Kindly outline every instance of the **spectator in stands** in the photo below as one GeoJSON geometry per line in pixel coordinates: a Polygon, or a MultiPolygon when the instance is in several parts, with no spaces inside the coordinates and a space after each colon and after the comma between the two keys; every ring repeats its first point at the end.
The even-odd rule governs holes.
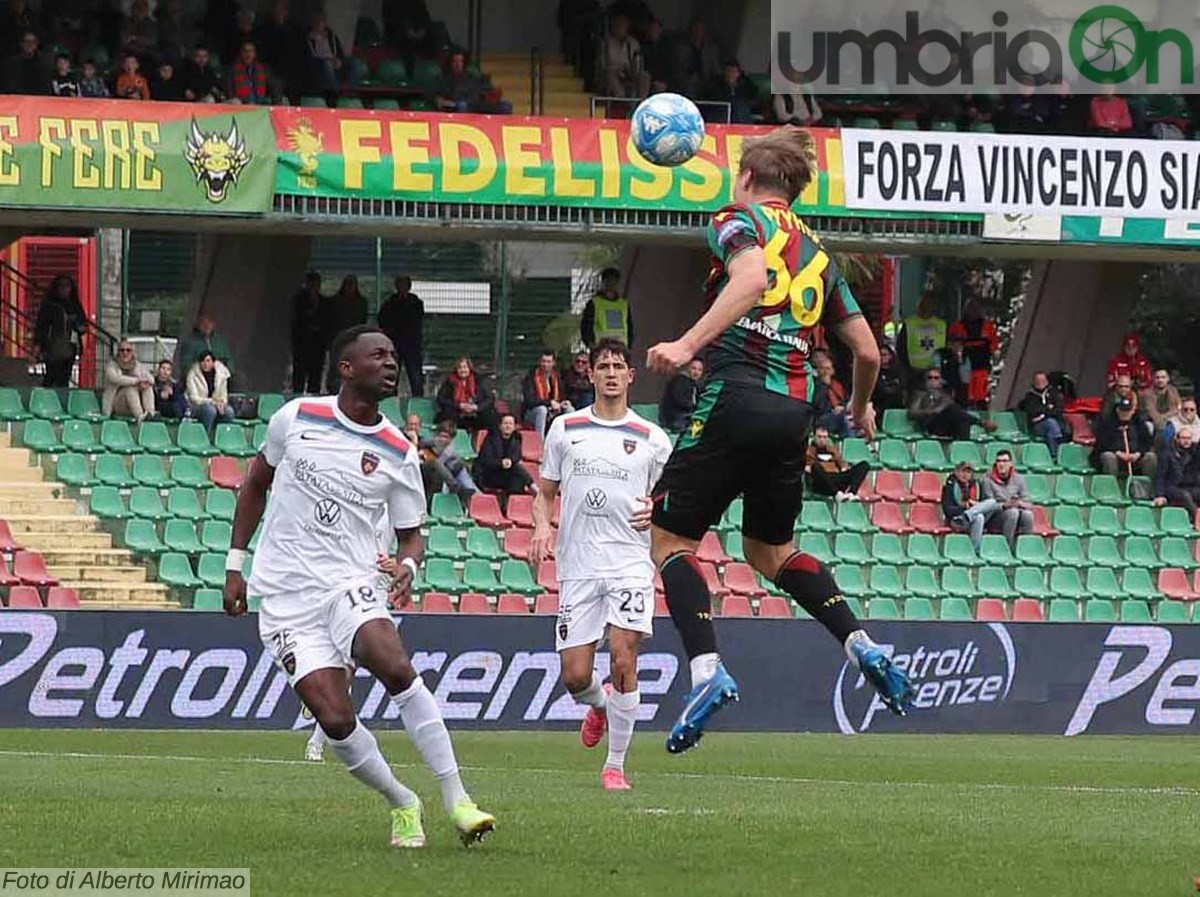
{"type": "Polygon", "coordinates": [[[1036,371],[1033,377],[1031,388],[1022,400],[1020,407],[1026,416],[1033,436],[1045,442],[1053,459],[1057,459],[1059,446],[1065,436],[1063,415],[1064,405],[1062,396],[1058,389],[1052,385],[1045,371],[1036,371]]]}
{"type": "Polygon", "coordinates": [[[1056,135],[1071,136],[1084,134],[1086,130],[1085,123],[1087,108],[1079,97],[1073,95],[1070,83],[1064,78],[1053,89],[1053,94],[1048,100],[1046,123],[1046,131],[1056,135]]]}
{"type": "Polygon", "coordinates": [[[1197,459],[1191,429],[1184,427],[1175,432],[1173,442],[1168,445],[1159,461],[1156,472],[1153,504],[1156,508],[1168,505],[1185,508],[1190,519],[1195,519],[1200,493],[1200,471],[1197,467],[1197,459]]]}
{"type": "Polygon", "coordinates": [[[404,433],[414,445],[418,445],[421,441],[423,437],[423,424],[420,415],[415,413],[406,414],[405,422],[404,433]]]}
{"type": "Polygon", "coordinates": [[[1124,97],[1117,94],[1116,84],[1103,84],[1100,89],[1100,93],[1092,97],[1089,108],[1089,127],[1092,132],[1104,135],[1132,135],[1134,128],[1130,107],[1124,97]]]}
{"type": "Polygon", "coordinates": [[[631,33],[631,20],[625,15],[616,15],[611,20],[609,33],[601,39],[598,54],[598,83],[606,96],[636,98],[645,96],[648,92],[649,78],[644,68],[639,43],[631,33]]]}
{"type": "Polygon", "coordinates": [[[936,313],[936,300],[932,293],[926,292],[918,302],[916,313],[905,319],[898,336],[898,350],[901,363],[909,373],[910,384],[918,384],[923,381],[925,373],[938,365],[938,354],[946,345],[948,328],[946,321],[936,313]]]}
{"type": "Polygon", "coordinates": [[[1133,380],[1126,374],[1121,374],[1117,378],[1111,389],[1107,392],[1101,407],[1101,416],[1109,415],[1121,401],[1126,400],[1132,402],[1134,408],[1138,409],[1139,397],[1133,386],[1133,380]]]}
{"type": "Polygon", "coordinates": [[[905,408],[906,380],[904,373],[890,345],[884,341],[880,346],[881,367],[871,402],[877,411],[905,408]]]}
{"type": "Polygon", "coordinates": [[[522,410],[524,421],[540,434],[544,435],[553,419],[560,414],[574,410],[565,394],[557,370],[554,352],[543,348],[536,366],[528,372],[522,382],[523,405],[522,410]]]}
{"type": "Polygon", "coordinates": [[[401,54],[409,71],[413,71],[413,64],[417,56],[428,57],[436,56],[447,42],[447,36],[443,27],[432,19],[424,0],[390,0],[383,4],[383,19],[385,39],[401,54]]]}
{"type": "Polygon", "coordinates": [[[187,401],[184,388],[173,376],[173,362],[169,359],[161,359],[158,365],[153,385],[155,411],[161,418],[176,420],[183,419],[187,410],[187,401]]]}
{"type": "Polygon", "coordinates": [[[391,339],[408,378],[411,396],[424,396],[423,342],[424,303],[412,290],[412,279],[405,275],[398,275],[394,281],[394,291],[380,306],[377,317],[378,325],[391,339]]]}
{"type": "Polygon", "coordinates": [[[319,11],[312,15],[309,29],[306,35],[306,44],[309,78],[310,83],[319,90],[330,93],[335,93],[339,91],[345,68],[345,54],[337,34],[329,27],[324,13],[319,11]]]}
{"type": "Polygon", "coordinates": [[[612,338],[620,340],[633,347],[634,329],[629,301],[619,294],[620,270],[610,266],[600,273],[600,288],[586,304],[582,313],[580,324],[581,336],[585,345],[590,349],[603,339],[612,338]]]}
{"type": "Polygon", "coordinates": [[[1022,77],[1018,92],[1009,96],[1000,117],[1000,123],[1003,130],[1012,133],[1042,133],[1046,126],[1047,107],[1045,99],[1037,94],[1035,85],[1029,77],[1022,77]]]}
{"type": "Polygon", "coordinates": [[[460,496],[465,502],[479,490],[463,460],[453,446],[457,428],[453,421],[446,420],[437,425],[434,439],[418,438],[417,442],[422,460],[422,475],[428,497],[439,491],[448,491],[460,496]]]}
{"type": "Polygon", "coordinates": [[[108,87],[103,77],[101,77],[93,60],[89,59],[84,61],[82,69],[82,76],[79,83],[80,97],[91,98],[107,98],[109,94],[108,87]]]}
{"type": "Polygon", "coordinates": [[[772,95],[772,110],[775,121],[782,125],[791,125],[806,127],[817,125],[823,117],[823,112],[816,97],[806,84],[795,84],[790,92],[772,95]]]}
{"type": "Polygon", "coordinates": [[[40,51],[40,44],[37,34],[32,31],[28,31],[21,36],[20,49],[18,53],[7,60],[4,81],[4,92],[11,94],[28,95],[48,95],[50,91],[50,72],[44,63],[40,51]]]}
{"type": "Polygon", "coordinates": [[[1011,451],[1001,450],[996,454],[993,466],[982,482],[984,498],[996,501],[1002,509],[990,522],[992,526],[997,526],[1011,548],[1015,548],[1018,535],[1033,533],[1034,519],[1027,487],[1023,476],[1015,471],[1011,451]]]}
{"type": "Polygon", "coordinates": [[[1176,433],[1183,429],[1191,430],[1193,446],[1200,445],[1200,416],[1197,412],[1197,400],[1193,395],[1181,400],[1179,412],[1168,421],[1164,434],[1165,444],[1171,444],[1176,433]]]}
{"type": "Polygon", "coordinates": [[[244,105],[268,105],[274,102],[273,77],[265,65],[258,61],[256,48],[253,42],[245,41],[241,45],[238,59],[232,66],[228,77],[229,81],[227,91],[230,98],[244,105]]]}
{"type": "Polygon", "coordinates": [[[225,337],[215,330],[215,323],[211,316],[202,312],[197,318],[192,332],[183,340],[179,349],[179,361],[182,369],[190,371],[200,359],[203,353],[208,352],[227,369],[231,378],[234,374],[235,369],[229,344],[225,337]]]}
{"type": "Polygon", "coordinates": [[[151,96],[153,100],[180,102],[184,101],[182,85],[176,76],[174,64],[170,59],[163,59],[159,64],[157,77],[151,84],[151,96]]]}
{"type": "Polygon", "coordinates": [[[594,403],[594,385],[591,378],[590,356],[586,351],[580,351],[574,356],[571,366],[562,373],[561,380],[566,396],[572,407],[578,410],[589,406],[594,403]]]}
{"type": "Polygon", "coordinates": [[[148,0],[133,0],[129,7],[129,15],[122,20],[120,30],[120,46],[124,52],[151,58],[159,46],[159,39],[157,23],[150,15],[148,0]]]}
{"type": "Polygon", "coordinates": [[[807,450],[806,467],[814,493],[833,497],[839,502],[860,500],[858,491],[869,472],[871,466],[864,460],[852,466],[847,463],[838,448],[831,442],[829,429],[818,422],[814,430],[813,439],[807,450]]]}
{"type": "Polygon", "coordinates": [[[592,93],[596,87],[594,82],[596,47],[599,42],[599,33],[602,11],[598,0],[559,0],[556,20],[560,33],[562,53],[566,62],[574,66],[575,70],[583,75],[585,82],[585,90],[592,93]]]}
{"type": "MultiPolygon", "coordinates": [[[[753,105],[758,95],[754,85],[745,75],[738,61],[731,60],[724,64],[720,77],[712,81],[705,96],[706,99],[729,104],[729,124],[750,124],[754,122],[753,105]]],[[[723,117],[716,120],[724,121],[723,117]]]]}
{"type": "Polygon", "coordinates": [[[318,271],[309,271],[305,276],[303,287],[292,297],[291,322],[292,374],[292,393],[320,394],[328,337],[328,329],[326,325],[327,301],[320,291],[321,277],[318,271]]]}
{"type": "MultiPolygon", "coordinates": [[[[338,290],[326,303],[325,319],[326,331],[326,352],[330,348],[335,337],[346,329],[365,324],[368,316],[368,303],[366,298],[360,291],[356,275],[346,275],[338,290]]],[[[326,370],[326,378],[325,389],[328,394],[336,394],[340,387],[340,379],[335,362],[330,358],[326,370]]]]}
{"type": "Polygon", "coordinates": [[[146,101],[150,99],[150,88],[146,79],[139,71],[140,64],[137,56],[133,54],[127,54],[122,62],[122,72],[117,78],[115,88],[115,97],[120,98],[146,101]]]}
{"type": "Polygon", "coordinates": [[[37,34],[39,22],[36,12],[31,8],[26,0],[9,0],[4,14],[0,21],[0,53],[5,55],[22,49],[22,41],[26,33],[37,34]]]}
{"type": "Polygon", "coordinates": [[[944,387],[958,405],[969,407],[969,385],[971,378],[971,370],[962,339],[960,335],[949,335],[947,339],[946,345],[938,354],[938,368],[941,372],[944,387]]]}
{"type": "Polygon", "coordinates": [[[180,77],[185,99],[190,102],[198,102],[211,103],[222,102],[224,98],[215,69],[211,62],[209,50],[206,45],[200,44],[195,47],[191,59],[182,66],[180,77]]]}
{"type": "Polygon", "coordinates": [[[700,385],[704,372],[704,364],[702,358],[696,357],[676,373],[668,383],[660,400],[659,413],[659,422],[667,430],[673,432],[681,432],[685,429],[697,403],[700,385]]]}
{"type": "Polygon", "coordinates": [[[474,477],[477,484],[486,491],[498,491],[509,495],[536,492],[532,477],[521,463],[522,447],[520,434],[516,429],[516,422],[513,414],[505,414],[500,417],[498,428],[488,433],[481,446],[474,467],[474,477]]]}
{"type": "Polygon", "coordinates": [[[648,78],[651,83],[651,93],[655,92],[653,88],[653,84],[661,84],[665,90],[676,90],[674,83],[676,48],[672,37],[664,33],[662,22],[653,16],[644,26],[640,41],[643,64],[648,78]]]}
{"type": "Polygon", "coordinates": [[[989,383],[993,364],[999,349],[999,340],[994,323],[986,318],[978,301],[972,298],[964,305],[962,318],[949,328],[948,339],[961,338],[966,360],[971,368],[967,385],[967,399],[971,408],[986,408],[990,392],[989,383]]]}
{"type": "Polygon", "coordinates": [[[183,0],[168,0],[157,5],[156,17],[160,52],[164,58],[174,60],[184,59],[202,38],[202,34],[194,20],[185,13],[183,0]]]}
{"type": "Polygon", "coordinates": [[[51,94],[57,97],[76,97],[80,95],[79,81],[72,69],[70,55],[61,52],[55,59],[55,72],[51,78],[50,87],[51,94]]]}
{"type": "Polygon", "coordinates": [[[225,40],[222,50],[222,60],[228,63],[236,61],[240,56],[243,44],[254,41],[254,34],[255,14],[252,9],[242,8],[235,14],[232,30],[225,36],[225,40]]]}
{"type": "Polygon", "coordinates": [[[1168,421],[1177,414],[1181,405],[1181,399],[1177,389],[1171,384],[1169,372],[1164,369],[1154,371],[1151,387],[1141,392],[1137,406],[1153,425],[1156,436],[1161,436],[1164,432],[1168,421]]]}
{"type": "Polygon", "coordinates": [[[154,380],[148,368],[137,359],[134,347],[128,340],[122,339],[118,344],[116,356],[109,361],[105,369],[105,383],[102,395],[102,411],[107,418],[116,415],[132,417],[138,423],[155,413],[156,405],[153,385],[154,380]]]}
{"type": "Polygon", "coordinates": [[[511,114],[512,105],[505,101],[492,102],[489,98],[490,84],[480,75],[467,71],[465,54],[460,50],[455,50],[451,55],[434,91],[436,104],[442,111],[493,114],[511,114]]]}
{"type": "Polygon", "coordinates": [[[947,524],[955,531],[968,533],[976,552],[980,549],[985,528],[1002,510],[1001,504],[994,499],[986,498],[969,462],[964,461],[959,463],[948,477],[943,487],[941,497],[941,508],[947,524]]]}
{"type": "Polygon", "coordinates": [[[846,412],[848,397],[846,389],[835,376],[834,363],[829,353],[823,350],[816,350],[812,356],[812,362],[817,378],[817,392],[813,404],[817,426],[826,428],[829,432],[839,437],[849,436],[851,431],[849,418],[846,412]]]}
{"type": "Polygon", "coordinates": [[[253,39],[258,51],[258,57],[287,84],[297,76],[297,57],[304,42],[289,21],[290,10],[288,0],[274,0],[265,16],[260,18],[255,28],[253,39]]]}
{"type": "Polygon", "coordinates": [[[1125,337],[1121,352],[1109,359],[1107,367],[1107,383],[1110,388],[1115,386],[1118,378],[1122,375],[1130,376],[1134,388],[1139,391],[1151,387],[1153,376],[1150,361],[1141,351],[1140,336],[1135,332],[1128,332],[1125,337]]]}
{"type": "Polygon", "coordinates": [[[990,432],[997,428],[992,421],[982,421],[959,406],[945,389],[940,371],[932,370],[925,373],[924,388],[915,390],[910,402],[908,414],[917,427],[930,436],[958,440],[969,440],[972,425],[978,423],[990,432]]]}
{"type": "Polygon", "coordinates": [[[490,427],[494,420],[494,397],[477,375],[470,359],[462,356],[437,392],[438,411],[435,421],[453,420],[459,428],[472,432],[490,427]]]}
{"type": "Polygon", "coordinates": [[[1096,439],[1091,456],[1092,466],[1101,473],[1121,477],[1140,475],[1155,478],[1157,459],[1153,450],[1152,440],[1133,402],[1127,398],[1118,402],[1113,412],[1101,417],[1095,432],[1096,439]]]}
{"type": "Polygon", "coordinates": [[[229,405],[228,385],[231,373],[224,363],[216,359],[211,351],[205,350],[191,366],[186,381],[186,393],[193,417],[203,424],[211,436],[219,419],[231,422],[235,419],[233,408],[229,405]]]}
{"type": "Polygon", "coordinates": [[[67,275],[60,275],[52,283],[40,306],[34,329],[34,346],[45,367],[43,386],[62,388],[68,387],[80,340],[86,326],[87,318],[79,298],[78,289],[74,280],[67,275]]]}
{"type": "Polygon", "coordinates": [[[677,72],[673,82],[679,84],[685,94],[691,97],[700,97],[704,88],[719,72],[719,57],[717,45],[707,37],[707,29],[704,21],[698,18],[691,23],[687,41],[681,43],[678,50],[677,63],[677,72]]]}

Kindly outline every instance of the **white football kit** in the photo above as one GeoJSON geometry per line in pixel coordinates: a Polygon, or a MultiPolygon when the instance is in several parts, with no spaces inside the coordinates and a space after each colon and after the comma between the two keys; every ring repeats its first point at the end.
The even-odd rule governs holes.
{"type": "Polygon", "coordinates": [[[294,399],[272,416],[262,454],[276,472],[247,586],[247,594],[262,597],[259,619],[260,637],[293,684],[317,668],[352,666],[351,650],[356,629],[373,618],[391,619],[386,600],[387,586],[376,566],[379,545],[376,535],[386,517],[391,530],[417,528],[425,517],[425,500],[417,451],[396,427],[386,420],[366,428],[348,419],[337,407],[336,397],[294,399]]]}
{"type": "Polygon", "coordinates": [[[630,411],[618,422],[599,419],[590,408],[555,418],[546,437],[540,474],[547,481],[559,483],[563,502],[556,551],[557,573],[560,583],[560,610],[556,631],[557,650],[601,641],[608,625],[650,634],[654,609],[654,566],[650,556],[650,533],[634,531],[629,521],[657,481],[671,451],[671,440],[661,428],[630,411]]]}

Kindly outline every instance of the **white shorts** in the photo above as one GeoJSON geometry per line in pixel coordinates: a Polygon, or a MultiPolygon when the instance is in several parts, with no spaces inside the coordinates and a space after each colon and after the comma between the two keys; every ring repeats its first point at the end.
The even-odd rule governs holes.
{"type": "Polygon", "coordinates": [[[556,651],[598,642],[603,639],[609,626],[651,635],[655,596],[653,581],[640,578],[611,578],[603,579],[562,581],[560,587],[560,607],[556,630],[556,651]]]}
{"type": "Polygon", "coordinates": [[[354,637],[359,627],[375,618],[391,621],[386,590],[376,579],[361,581],[347,588],[263,597],[258,616],[260,636],[265,647],[273,653],[277,665],[286,673],[291,686],[318,668],[353,668],[352,650],[354,637]]]}

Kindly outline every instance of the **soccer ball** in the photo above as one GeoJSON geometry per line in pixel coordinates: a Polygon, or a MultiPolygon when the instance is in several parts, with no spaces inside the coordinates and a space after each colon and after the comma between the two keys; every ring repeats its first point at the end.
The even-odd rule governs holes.
{"type": "Polygon", "coordinates": [[[704,122],[696,105],[686,97],[672,93],[660,93],[651,96],[641,102],[632,115],[631,126],[633,143],[641,156],[653,164],[664,166],[677,166],[687,161],[699,150],[704,134],[704,122]]]}

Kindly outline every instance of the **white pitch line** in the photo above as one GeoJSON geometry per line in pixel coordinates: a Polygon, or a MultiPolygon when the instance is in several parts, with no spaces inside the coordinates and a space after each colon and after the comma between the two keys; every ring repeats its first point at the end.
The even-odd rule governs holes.
{"type": "MultiPolygon", "coordinates": [[[[876,780],[854,780],[724,773],[698,773],[639,771],[638,776],[693,780],[726,780],[746,783],[795,785],[817,787],[850,788],[868,787],[996,792],[1159,796],[1200,798],[1200,789],[1175,786],[1038,785],[1003,783],[971,783],[876,780]]],[[[178,755],[0,750],[0,758],[115,760],[120,761],[157,761],[187,763],[205,763],[297,766],[310,767],[319,765],[307,760],[240,756],[216,757],[178,755]]],[[[463,766],[466,771],[493,773],[520,773],[534,775],[592,774],[588,771],[550,768],[463,766]]],[[[418,768],[418,764],[392,764],[396,768],[418,768]]]]}

